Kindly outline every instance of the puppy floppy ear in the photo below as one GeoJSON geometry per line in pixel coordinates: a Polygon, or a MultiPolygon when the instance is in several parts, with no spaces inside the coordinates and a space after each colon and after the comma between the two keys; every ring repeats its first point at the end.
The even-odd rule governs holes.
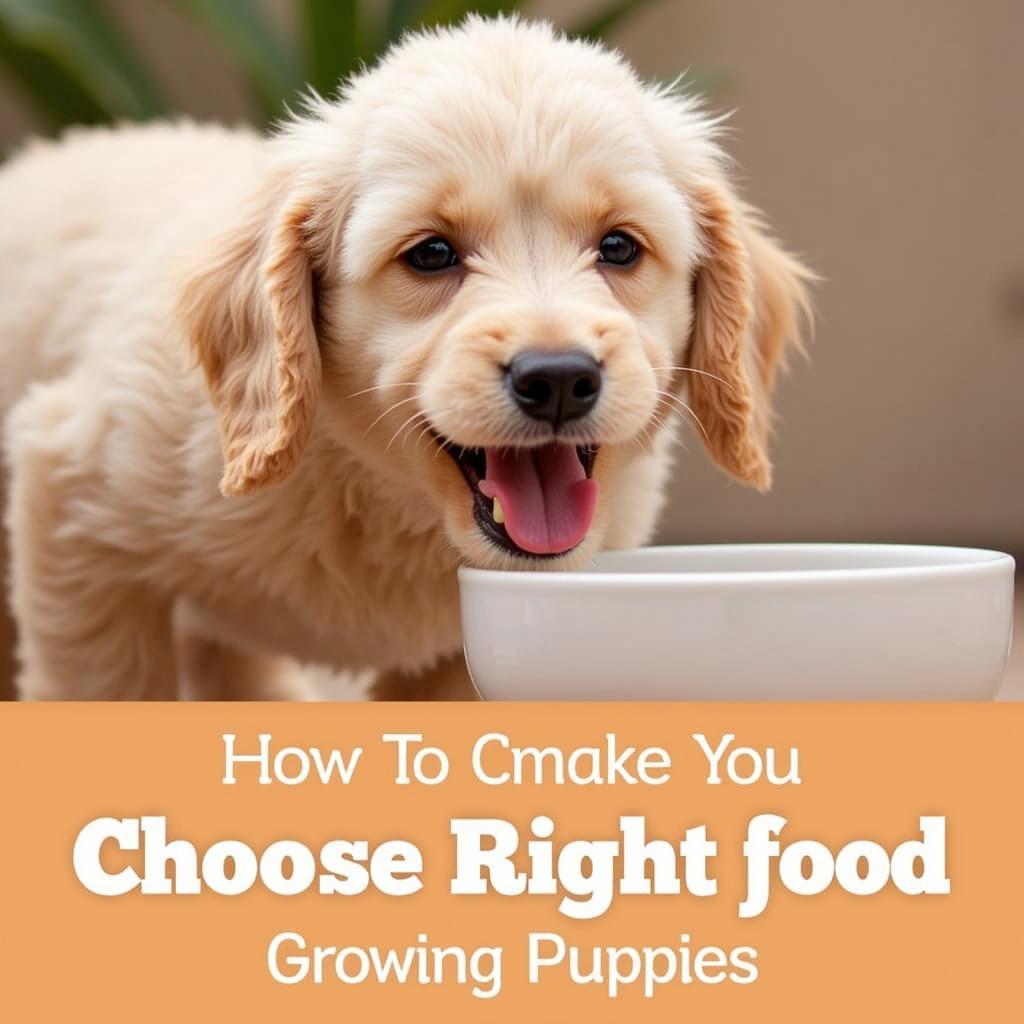
{"type": "Polygon", "coordinates": [[[770,396],[776,372],[788,343],[799,344],[800,319],[810,314],[807,284],[814,276],[768,235],[759,214],[739,201],[726,185],[706,183],[694,189],[698,228],[703,239],[703,254],[694,283],[694,319],[686,364],[698,372],[686,375],[689,403],[705,432],[705,442],[713,460],[735,478],[762,491],[769,489],[773,472],[766,448],[771,419],[770,396]]]}
{"type": "Polygon", "coordinates": [[[312,201],[283,194],[284,189],[272,188],[252,202],[239,223],[211,244],[190,268],[180,301],[180,312],[218,414],[224,462],[221,490],[225,495],[238,495],[281,480],[295,467],[311,431],[320,384],[320,356],[314,324],[313,270],[307,251],[306,226],[312,211],[312,201]]]}

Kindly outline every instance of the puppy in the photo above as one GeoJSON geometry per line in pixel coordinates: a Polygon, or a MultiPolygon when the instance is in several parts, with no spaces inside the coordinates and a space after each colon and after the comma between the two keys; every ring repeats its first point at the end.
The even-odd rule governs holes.
{"type": "Polygon", "coordinates": [[[730,185],[714,125],[692,99],[642,83],[618,54],[558,35],[546,24],[472,18],[459,28],[411,36],[331,101],[315,98],[271,138],[184,123],[75,133],[58,144],[34,144],[0,172],[3,380],[12,601],[18,631],[19,691],[27,698],[156,698],[299,695],[278,657],[381,673],[381,694],[424,697],[463,692],[456,572],[459,563],[518,570],[579,568],[601,548],[641,545],[649,539],[660,507],[675,425],[690,417],[713,459],[731,476],[762,491],[771,484],[766,442],[772,376],[806,306],[806,271],[777,245],[730,185]]]}

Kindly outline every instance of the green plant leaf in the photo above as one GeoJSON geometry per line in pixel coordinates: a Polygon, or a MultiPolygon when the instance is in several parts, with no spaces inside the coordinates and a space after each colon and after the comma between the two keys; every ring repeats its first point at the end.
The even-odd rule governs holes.
{"type": "Polygon", "coordinates": [[[685,93],[698,93],[706,96],[715,95],[720,97],[734,92],[736,88],[736,83],[733,75],[725,71],[710,69],[711,70],[691,69],[686,71],[678,81],[678,88],[685,93]]]}
{"type": "Polygon", "coordinates": [[[363,59],[368,63],[380,55],[390,46],[399,41],[406,32],[432,27],[453,24],[462,21],[470,12],[490,16],[517,11],[521,5],[519,0],[438,0],[391,0],[383,26],[368,43],[364,41],[363,59]]]}
{"type": "Polygon", "coordinates": [[[502,13],[513,13],[519,10],[522,5],[518,0],[479,0],[475,2],[463,0],[434,0],[426,5],[418,22],[411,27],[452,24],[462,20],[467,14],[474,13],[492,17],[502,13]]]}
{"type": "Polygon", "coordinates": [[[304,29],[308,80],[321,95],[333,95],[342,80],[359,67],[359,61],[372,59],[374,55],[366,46],[365,31],[357,0],[304,0],[304,29]]]}
{"type": "Polygon", "coordinates": [[[268,117],[273,117],[280,113],[282,103],[303,86],[298,54],[267,17],[260,6],[252,0],[172,0],[177,7],[204,25],[244,74],[256,99],[268,117]]]}
{"type": "Polygon", "coordinates": [[[609,4],[594,14],[569,29],[572,35],[593,39],[602,39],[626,17],[652,2],[652,0],[612,0],[609,4]]]}
{"type": "Polygon", "coordinates": [[[398,40],[404,32],[420,24],[423,12],[427,4],[427,0],[391,0],[388,11],[384,34],[381,43],[381,49],[398,40]]]}
{"type": "Polygon", "coordinates": [[[40,95],[40,89],[52,87],[60,92],[61,102],[69,115],[79,103],[98,108],[107,117],[145,118],[166,112],[158,91],[118,27],[93,0],[0,0],[0,22],[9,41],[5,55],[16,53],[20,68],[16,75],[25,86],[30,82],[37,102],[56,111],[57,104],[40,95]]]}
{"type": "Polygon", "coordinates": [[[22,46],[8,34],[4,23],[0,19],[0,63],[44,120],[55,130],[71,124],[97,124],[108,120],[108,113],[86,92],[56,64],[44,55],[22,46]]]}

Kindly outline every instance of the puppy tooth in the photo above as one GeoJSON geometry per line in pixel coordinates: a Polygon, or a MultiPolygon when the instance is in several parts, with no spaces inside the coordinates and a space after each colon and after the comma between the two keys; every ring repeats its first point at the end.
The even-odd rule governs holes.
{"type": "Polygon", "coordinates": [[[504,513],[499,500],[496,496],[493,501],[492,517],[495,523],[500,525],[505,523],[504,513]]]}

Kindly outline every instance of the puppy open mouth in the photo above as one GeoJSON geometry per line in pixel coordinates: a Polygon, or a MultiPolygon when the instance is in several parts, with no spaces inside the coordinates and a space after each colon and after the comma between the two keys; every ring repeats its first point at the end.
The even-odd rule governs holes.
{"type": "Polygon", "coordinates": [[[542,558],[563,555],[577,546],[590,530],[600,485],[591,476],[598,449],[554,442],[540,447],[462,448],[449,442],[440,442],[459,467],[472,492],[476,522],[485,536],[502,549],[517,556],[542,558]]]}

